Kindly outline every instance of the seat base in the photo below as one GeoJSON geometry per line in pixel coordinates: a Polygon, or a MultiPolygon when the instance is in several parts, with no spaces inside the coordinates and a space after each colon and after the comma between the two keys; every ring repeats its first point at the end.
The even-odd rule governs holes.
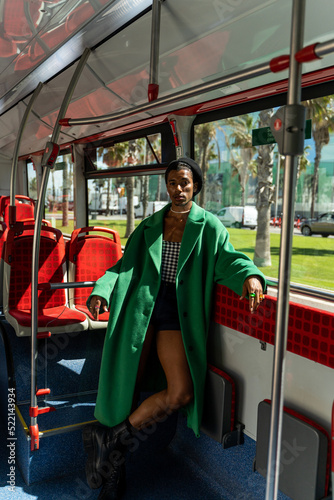
{"type": "MultiPolygon", "coordinates": [[[[38,316],[38,332],[49,331],[52,333],[65,333],[75,331],[83,331],[88,329],[88,321],[85,315],[79,311],[71,309],[66,306],[59,306],[45,310],[43,310],[38,316]]],[[[31,310],[19,310],[11,309],[8,311],[5,310],[5,316],[7,320],[14,328],[17,336],[31,336],[31,310]]]]}

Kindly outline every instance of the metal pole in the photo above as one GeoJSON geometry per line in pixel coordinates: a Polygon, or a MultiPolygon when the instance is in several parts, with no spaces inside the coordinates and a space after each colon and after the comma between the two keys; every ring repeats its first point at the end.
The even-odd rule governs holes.
{"type": "Polygon", "coordinates": [[[159,49],[160,45],[160,30],[161,8],[161,0],[153,0],[152,9],[152,16],[151,39],[150,66],[150,70],[148,92],[148,97],[149,101],[156,100],[158,96],[159,88],[159,59],[160,53],[159,49]]]}
{"type": "MultiPolygon", "coordinates": [[[[38,270],[41,227],[45,198],[50,169],[44,165],[40,195],[39,195],[36,213],[35,228],[33,240],[32,263],[31,308],[32,313],[31,334],[31,407],[37,407],[36,384],[36,370],[37,348],[38,314],[38,270]]],[[[51,140],[54,144],[57,142],[60,131],[60,126],[59,121],[65,114],[72,97],[74,89],[78,81],[90,53],[90,49],[85,49],[74,72],[61,106],[51,140]]],[[[31,426],[37,425],[37,417],[31,417],[31,426]]]]}
{"type": "MultiPolygon", "coordinates": [[[[283,202],[283,215],[280,250],[279,282],[277,307],[275,351],[273,373],[271,418],[268,457],[266,500],[277,500],[281,444],[284,384],[284,371],[288,323],[291,261],[294,220],[294,211],[298,157],[294,155],[287,155],[285,164],[283,202]]],[[[294,56],[303,45],[305,10],[305,0],[293,0],[291,38],[289,78],[287,104],[300,104],[301,94],[301,65],[296,60],[294,56]]]]}
{"type": "Polygon", "coordinates": [[[26,109],[17,134],[17,137],[13,154],[12,164],[11,171],[10,194],[10,206],[15,207],[16,178],[18,161],[19,150],[22,137],[29,115],[34,104],[44,84],[40,82],[36,88],[32,96],[26,109]]]}
{"type": "Polygon", "coordinates": [[[210,91],[213,91],[229,85],[267,74],[272,72],[270,62],[254,66],[248,69],[239,71],[231,75],[213,80],[213,81],[200,84],[190,89],[183,90],[168,96],[163,97],[151,102],[134,107],[129,110],[122,110],[116,113],[95,117],[77,118],[73,119],[69,118],[61,121],[61,126],[71,126],[89,124],[95,124],[131,116],[150,111],[152,109],[171,104],[206,93],[210,91]]]}
{"type": "Polygon", "coordinates": [[[324,56],[334,52],[334,41],[333,39],[326,42],[320,43],[315,46],[314,51],[316,56],[320,58],[324,56]]]}

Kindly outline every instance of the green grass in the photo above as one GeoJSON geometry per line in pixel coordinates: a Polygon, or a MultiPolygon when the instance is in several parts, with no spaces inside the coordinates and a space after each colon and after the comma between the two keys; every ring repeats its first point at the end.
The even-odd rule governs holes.
{"type": "MultiPolygon", "coordinates": [[[[305,237],[301,235],[294,235],[291,268],[291,282],[330,290],[334,290],[334,238],[310,237],[305,237]]],[[[256,238],[256,232],[247,230],[229,229],[230,239],[233,245],[236,249],[242,251],[253,260],[256,238]]],[[[268,277],[274,278],[278,278],[280,243],[280,233],[271,233],[270,237],[272,265],[267,267],[260,267],[261,271],[268,277]]]]}
{"type": "MultiPolygon", "coordinates": [[[[291,281],[296,283],[330,290],[334,290],[334,238],[306,237],[295,235],[293,239],[293,249],[291,269],[291,281]]],[[[256,231],[229,228],[231,242],[236,249],[243,252],[253,260],[256,237],[256,231]]],[[[272,266],[259,268],[268,277],[278,279],[280,241],[280,233],[271,233],[270,237],[271,247],[271,254],[272,266]]],[[[111,220],[107,221],[103,221],[103,225],[115,230],[119,232],[121,239],[122,245],[125,245],[127,238],[125,238],[126,224],[126,220],[111,220]]],[[[61,227],[62,220],[56,220],[57,228],[61,229],[64,234],[70,234],[73,230],[73,220],[69,220],[69,227],[61,227]]],[[[88,225],[102,225],[100,220],[90,220],[88,225]]],[[[139,224],[141,220],[135,220],[135,226],[139,224]]]]}

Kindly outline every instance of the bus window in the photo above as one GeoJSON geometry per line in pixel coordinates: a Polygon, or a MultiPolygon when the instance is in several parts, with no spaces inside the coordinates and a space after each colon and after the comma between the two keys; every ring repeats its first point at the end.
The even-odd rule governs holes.
{"type": "MultiPolygon", "coordinates": [[[[48,183],[45,201],[45,219],[50,220],[52,225],[60,229],[66,234],[71,234],[74,228],[74,196],[73,173],[73,166],[71,154],[63,154],[58,157],[54,169],[51,170],[48,183]]],[[[27,166],[28,170],[28,192],[30,197],[37,200],[37,179],[35,170],[32,162],[28,162],[27,166]]]]}
{"type": "Polygon", "coordinates": [[[122,246],[126,243],[128,237],[141,220],[161,209],[168,203],[167,197],[167,193],[163,174],[157,175],[149,175],[101,178],[95,179],[89,179],[87,183],[89,226],[105,226],[118,231],[121,238],[122,246]]]}
{"type": "Polygon", "coordinates": [[[89,225],[99,225],[107,226],[118,231],[123,245],[126,240],[140,220],[154,213],[167,204],[167,195],[163,173],[158,170],[154,173],[155,167],[160,165],[162,156],[161,133],[153,133],[142,137],[121,141],[105,142],[98,146],[89,145],[85,151],[85,166],[86,174],[93,176],[87,180],[87,192],[89,225]],[[126,169],[128,175],[122,175],[126,169]]]}
{"type": "MultiPolygon", "coordinates": [[[[277,145],[268,135],[270,119],[276,109],[274,108],[207,122],[198,120],[194,127],[195,158],[201,166],[205,176],[205,186],[202,190],[199,202],[204,208],[213,212],[220,218],[222,208],[228,208],[231,214],[237,213],[236,207],[257,207],[257,231],[246,230],[247,224],[243,225],[243,219],[233,222],[232,216],[229,230],[234,246],[248,254],[268,277],[278,279],[278,268],[282,211],[282,201],[285,158],[279,154],[277,145]]],[[[298,166],[296,195],[294,211],[295,216],[291,281],[296,283],[334,290],[334,271],[329,261],[334,249],[334,235],[319,235],[313,234],[313,238],[303,236],[301,232],[302,225],[305,220],[312,219],[323,213],[334,213],[334,123],[333,96],[325,96],[303,102],[307,109],[306,139],[304,145],[304,154],[299,159],[298,166]]]]}
{"type": "Polygon", "coordinates": [[[35,169],[33,163],[29,161],[28,163],[27,161],[27,167],[28,187],[28,193],[29,197],[35,200],[37,200],[37,178],[35,169]]]}
{"type": "Polygon", "coordinates": [[[161,161],[161,133],[156,133],[128,141],[116,142],[116,141],[109,145],[106,143],[98,147],[86,148],[86,171],[104,170],[123,167],[159,164],[161,161]]]}

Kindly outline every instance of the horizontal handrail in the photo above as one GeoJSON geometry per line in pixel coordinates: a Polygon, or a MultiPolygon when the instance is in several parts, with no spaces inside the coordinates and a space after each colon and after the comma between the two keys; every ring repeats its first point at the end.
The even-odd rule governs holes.
{"type": "Polygon", "coordinates": [[[173,104],[192,97],[197,97],[198,95],[219,89],[224,86],[230,85],[272,72],[270,61],[245,69],[236,72],[230,75],[218,78],[209,82],[202,83],[191,88],[185,89],[149,102],[147,102],[129,109],[123,109],[118,112],[100,116],[95,116],[80,118],[64,118],[58,121],[60,125],[66,127],[77,125],[82,125],[102,123],[108,121],[112,121],[146,112],[164,105],[173,104]]]}
{"type": "MultiPolygon", "coordinates": [[[[290,292],[295,292],[327,300],[334,300],[334,292],[327,291],[304,286],[290,283],[290,292]]],[[[38,290],[54,290],[59,289],[82,288],[86,288],[91,287],[96,285],[96,281],[87,281],[83,282],[57,283],[42,283],[38,284],[38,290]]],[[[267,280],[267,286],[278,287],[278,280],[271,278],[267,280]]]]}
{"type": "Polygon", "coordinates": [[[87,281],[83,282],[79,282],[59,283],[39,283],[38,285],[38,289],[46,291],[51,290],[63,289],[91,287],[95,285],[96,281],[87,281]]]}
{"type": "MultiPolygon", "coordinates": [[[[310,287],[299,285],[292,283],[290,283],[290,292],[295,292],[327,300],[334,300],[334,292],[327,291],[310,287]]],[[[271,279],[267,279],[267,282],[269,286],[278,287],[278,281],[279,280],[270,278],[271,279]]]]}

